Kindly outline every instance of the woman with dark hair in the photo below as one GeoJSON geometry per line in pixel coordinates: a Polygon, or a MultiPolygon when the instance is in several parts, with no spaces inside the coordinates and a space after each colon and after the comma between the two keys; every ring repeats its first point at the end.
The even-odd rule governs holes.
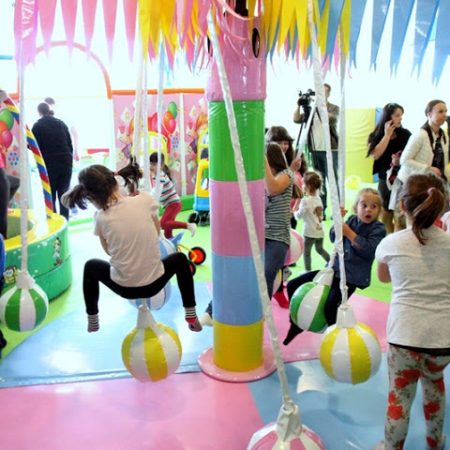
{"type": "Polygon", "coordinates": [[[396,103],[389,103],[383,107],[382,114],[373,132],[369,135],[368,142],[368,151],[367,156],[371,156],[374,160],[373,170],[373,174],[378,174],[379,181],[378,186],[378,190],[382,199],[383,211],[382,209],[381,219],[389,233],[404,227],[394,215],[394,211],[388,207],[391,199],[391,192],[388,186],[389,171],[391,176],[395,176],[399,168],[399,158],[406,145],[411,134],[409,130],[403,128],[401,123],[404,110],[402,106],[396,103]]]}

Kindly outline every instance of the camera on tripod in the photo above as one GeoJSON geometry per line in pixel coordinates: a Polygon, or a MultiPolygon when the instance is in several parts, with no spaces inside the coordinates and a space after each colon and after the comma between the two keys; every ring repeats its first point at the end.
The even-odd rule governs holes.
{"type": "Polygon", "coordinates": [[[312,97],[315,96],[315,92],[311,89],[309,89],[304,93],[301,92],[303,91],[299,91],[299,96],[297,102],[298,106],[303,108],[303,118],[302,122],[307,122],[310,115],[312,109],[311,105],[312,97]]]}

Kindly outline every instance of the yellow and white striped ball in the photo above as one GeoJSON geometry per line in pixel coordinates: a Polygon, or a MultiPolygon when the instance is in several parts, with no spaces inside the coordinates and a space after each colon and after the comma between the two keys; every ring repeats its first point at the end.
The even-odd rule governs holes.
{"type": "Polygon", "coordinates": [[[0,298],[0,321],[4,323],[8,329],[15,331],[30,331],[37,327],[46,318],[48,310],[48,299],[46,294],[38,285],[33,282],[29,288],[20,288],[15,285],[6,290],[0,298]]]}
{"type": "Polygon", "coordinates": [[[320,362],[326,373],[332,378],[339,382],[355,384],[361,383],[367,380],[378,371],[381,360],[381,348],[377,337],[373,329],[366,325],[359,322],[354,327],[348,328],[342,328],[335,325],[329,327],[326,332],[322,340],[320,351],[320,362]]]}
{"type": "Polygon", "coordinates": [[[162,380],[177,370],[181,361],[182,349],[180,339],[174,330],[167,326],[162,324],[155,324],[157,326],[141,328],[134,328],[125,338],[122,345],[122,357],[124,364],[133,377],[142,382],[162,380]]]}

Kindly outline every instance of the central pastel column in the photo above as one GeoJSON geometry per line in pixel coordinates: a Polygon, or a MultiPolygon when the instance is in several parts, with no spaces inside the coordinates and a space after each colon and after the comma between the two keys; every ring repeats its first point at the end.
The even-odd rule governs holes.
{"type": "MultiPolygon", "coordinates": [[[[235,372],[245,372],[255,370],[263,364],[263,317],[249,237],[238,184],[228,120],[216,63],[214,61],[207,89],[209,105],[210,183],[212,252],[214,337],[213,362],[219,369],[235,372]]],[[[230,85],[249,194],[257,233],[253,238],[257,239],[260,250],[264,250],[265,229],[264,168],[264,101],[266,93],[266,70],[263,50],[260,45],[258,19],[253,20],[253,28],[249,28],[249,21],[231,16],[227,18],[231,33],[221,38],[221,48],[225,66],[230,85]]]]}

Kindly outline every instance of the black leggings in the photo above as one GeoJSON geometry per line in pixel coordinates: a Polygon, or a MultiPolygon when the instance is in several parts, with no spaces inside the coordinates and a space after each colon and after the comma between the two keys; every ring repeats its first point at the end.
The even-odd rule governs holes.
{"type": "Polygon", "coordinates": [[[7,217],[8,205],[10,201],[18,189],[19,187],[19,178],[12,176],[6,174],[5,169],[0,168],[0,232],[6,240],[7,236],[7,217]]]}
{"type": "MultiPolygon", "coordinates": [[[[340,284],[340,279],[335,274],[333,278],[329,295],[324,306],[324,311],[327,322],[329,326],[336,323],[337,311],[342,301],[342,296],[339,284],[340,284]]],[[[313,280],[316,275],[319,271],[311,271],[291,280],[287,285],[288,298],[291,299],[298,287],[313,280]]],[[[357,286],[347,283],[348,293],[348,298],[356,291],[357,286]]]]}
{"type": "Polygon", "coordinates": [[[188,260],[184,254],[176,252],[162,259],[164,270],[164,274],[149,285],[138,287],[125,287],[118,284],[111,280],[110,273],[110,264],[104,260],[92,259],[86,262],[84,269],[83,290],[87,314],[91,315],[98,314],[99,288],[100,282],[122,297],[128,299],[148,298],[157,294],[166,284],[174,274],[176,274],[184,308],[195,307],[196,304],[195,299],[193,279],[188,260]]]}

